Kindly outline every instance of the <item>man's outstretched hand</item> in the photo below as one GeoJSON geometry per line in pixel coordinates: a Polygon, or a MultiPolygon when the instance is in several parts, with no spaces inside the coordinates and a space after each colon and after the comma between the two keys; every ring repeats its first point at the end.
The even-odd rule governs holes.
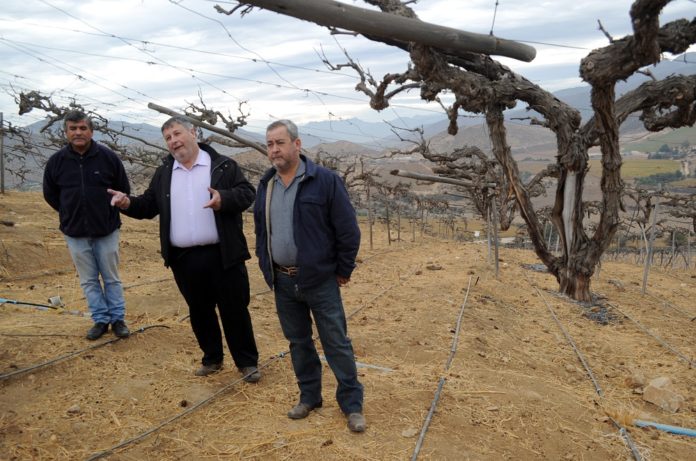
{"type": "Polygon", "coordinates": [[[124,210],[128,208],[130,204],[130,200],[127,194],[123,193],[124,192],[116,191],[111,189],[107,189],[107,192],[112,196],[110,204],[119,208],[120,209],[124,210]]]}

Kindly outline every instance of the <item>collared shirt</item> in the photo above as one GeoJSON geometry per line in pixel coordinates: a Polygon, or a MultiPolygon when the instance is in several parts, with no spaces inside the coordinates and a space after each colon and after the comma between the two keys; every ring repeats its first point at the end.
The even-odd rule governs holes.
{"type": "Polygon", "coordinates": [[[211,171],[211,156],[203,150],[199,150],[197,158],[190,170],[175,160],[173,167],[170,193],[171,211],[170,242],[172,246],[184,248],[219,243],[219,238],[215,222],[214,210],[202,207],[210,200],[211,195],[208,189],[210,185],[211,171]]]}
{"type": "Polygon", "coordinates": [[[297,249],[294,238],[293,225],[293,216],[294,204],[298,188],[298,185],[306,170],[305,162],[301,161],[296,172],[295,176],[287,188],[278,174],[272,179],[275,182],[272,191],[270,209],[271,233],[271,253],[273,256],[273,261],[277,264],[285,266],[296,266],[297,249]]]}

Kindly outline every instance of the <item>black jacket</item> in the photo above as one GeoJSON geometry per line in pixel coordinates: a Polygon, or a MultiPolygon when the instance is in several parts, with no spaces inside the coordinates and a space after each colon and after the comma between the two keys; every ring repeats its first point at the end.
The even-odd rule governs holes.
{"type": "Polygon", "coordinates": [[[106,192],[108,188],[130,193],[130,185],[123,164],[114,152],[102,145],[92,140],[89,150],[83,155],[78,154],[68,144],[50,157],[45,167],[43,181],[43,192],[46,203],[59,212],[60,230],[66,235],[73,237],[100,237],[108,235],[120,227],[121,222],[118,210],[110,205],[111,196],[106,192]]]}
{"type": "MultiPolygon", "coordinates": [[[[219,236],[223,265],[226,269],[237,263],[251,258],[243,231],[242,212],[252,204],[255,196],[255,189],[247,180],[235,161],[219,154],[211,146],[199,144],[200,148],[211,156],[211,176],[210,187],[220,192],[222,204],[220,210],[214,212],[216,226],[219,236]]],[[[157,168],[147,189],[142,195],[130,198],[130,206],[121,213],[137,219],[150,219],[160,215],[160,231],[161,253],[166,267],[170,266],[170,234],[171,214],[170,191],[174,158],[170,154],[163,159],[163,165],[157,168]]]]}

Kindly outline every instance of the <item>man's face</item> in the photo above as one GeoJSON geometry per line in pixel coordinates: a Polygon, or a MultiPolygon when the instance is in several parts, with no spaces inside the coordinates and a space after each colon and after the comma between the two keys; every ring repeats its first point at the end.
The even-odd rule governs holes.
{"type": "Polygon", "coordinates": [[[168,149],[177,161],[188,168],[190,168],[197,157],[199,150],[195,132],[195,128],[188,129],[180,124],[175,123],[164,129],[162,133],[168,149]]]}
{"type": "Polygon", "coordinates": [[[280,172],[292,171],[294,167],[298,164],[300,158],[299,156],[301,149],[301,143],[300,139],[291,140],[290,136],[287,130],[283,125],[267,131],[266,135],[267,151],[268,157],[272,165],[280,172]]]}
{"type": "Polygon", "coordinates": [[[65,131],[67,139],[75,151],[83,155],[89,148],[93,134],[93,132],[90,128],[87,120],[82,120],[77,122],[69,121],[65,122],[65,131]]]}

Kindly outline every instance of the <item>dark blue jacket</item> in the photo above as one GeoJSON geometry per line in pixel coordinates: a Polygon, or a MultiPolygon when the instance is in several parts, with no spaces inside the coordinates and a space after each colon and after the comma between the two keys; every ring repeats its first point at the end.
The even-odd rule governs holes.
{"type": "MultiPolygon", "coordinates": [[[[221,197],[221,209],[214,212],[215,221],[220,243],[223,266],[226,268],[251,258],[243,231],[243,223],[242,212],[252,204],[255,194],[254,187],[247,181],[237,163],[233,160],[216,152],[212,147],[199,143],[199,147],[211,156],[211,174],[210,187],[217,190],[221,197]]],[[[163,164],[157,168],[146,191],[141,196],[130,197],[130,206],[121,213],[137,219],[150,219],[160,215],[159,223],[161,251],[165,266],[170,266],[170,240],[171,210],[170,193],[174,158],[170,154],[163,159],[163,164]]]]}
{"type": "MultiPolygon", "coordinates": [[[[302,155],[302,159],[306,162],[306,173],[299,183],[293,211],[293,227],[295,243],[298,249],[297,260],[298,271],[296,284],[305,288],[316,286],[329,278],[337,275],[349,278],[355,266],[355,260],[360,246],[360,233],[354,208],[350,202],[347,191],[340,177],[330,170],[317,165],[302,155]]],[[[259,261],[259,265],[269,286],[273,288],[273,271],[268,240],[266,216],[266,194],[268,183],[276,175],[276,170],[272,167],[262,178],[258,187],[254,209],[256,240],[256,255],[259,261]]]]}
{"type": "Polygon", "coordinates": [[[46,202],[59,213],[60,230],[66,235],[77,238],[86,237],[104,237],[120,227],[121,223],[118,209],[110,205],[111,196],[107,192],[107,188],[130,192],[130,185],[122,162],[112,150],[92,140],[89,150],[83,155],[78,154],[68,144],[50,157],[45,167],[43,181],[43,192],[46,202]]]}

